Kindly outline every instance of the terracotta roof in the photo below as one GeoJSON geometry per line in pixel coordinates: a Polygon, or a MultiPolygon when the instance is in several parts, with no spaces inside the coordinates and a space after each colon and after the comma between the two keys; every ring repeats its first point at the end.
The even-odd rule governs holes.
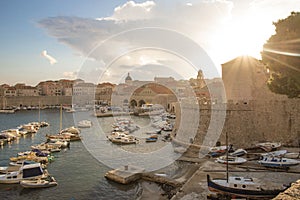
{"type": "Polygon", "coordinates": [[[154,93],[159,94],[174,94],[170,89],[166,88],[166,87],[156,83],[150,83],[148,84],[147,84],[141,87],[137,88],[134,92],[135,93],[139,93],[146,89],[146,88],[152,90],[154,93]]]}

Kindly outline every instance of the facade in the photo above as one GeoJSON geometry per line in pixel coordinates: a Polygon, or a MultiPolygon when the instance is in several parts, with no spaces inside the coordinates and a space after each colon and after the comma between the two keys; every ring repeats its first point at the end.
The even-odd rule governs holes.
{"type": "Polygon", "coordinates": [[[37,88],[36,87],[28,86],[24,85],[26,84],[19,84],[21,83],[17,84],[14,86],[16,89],[17,96],[39,96],[39,92],[37,88]]]}
{"type": "Polygon", "coordinates": [[[78,82],[80,83],[75,83],[73,87],[73,104],[84,106],[82,105],[93,105],[95,102],[95,85],[92,83],[88,83],[78,82]]]}
{"type": "Polygon", "coordinates": [[[17,96],[17,91],[15,87],[8,87],[4,89],[4,97],[13,97],[17,96]]]}
{"type": "Polygon", "coordinates": [[[156,83],[149,83],[138,88],[134,91],[129,101],[131,107],[136,107],[134,106],[142,107],[143,104],[157,104],[161,105],[166,109],[171,102],[173,102],[177,101],[177,98],[175,94],[169,89],[164,86],[161,85],[156,83]]]}
{"type": "Polygon", "coordinates": [[[47,81],[43,82],[40,82],[37,86],[39,93],[39,95],[44,96],[62,96],[63,92],[63,87],[56,81],[47,81]]]}
{"type": "Polygon", "coordinates": [[[101,83],[96,86],[95,96],[96,104],[103,105],[111,105],[111,102],[112,94],[116,85],[115,84],[107,83],[101,83]]]}

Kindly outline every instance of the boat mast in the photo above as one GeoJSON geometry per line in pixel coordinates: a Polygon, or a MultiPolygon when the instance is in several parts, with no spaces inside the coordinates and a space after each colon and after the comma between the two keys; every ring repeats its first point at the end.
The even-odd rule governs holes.
{"type": "Polygon", "coordinates": [[[39,103],[39,116],[38,121],[40,124],[40,100],[39,103]]]}
{"type": "Polygon", "coordinates": [[[228,165],[228,150],[229,152],[228,145],[228,135],[226,131],[225,135],[226,133],[226,179],[228,184],[229,174],[229,173],[228,170],[229,172],[228,165]]]}
{"type": "Polygon", "coordinates": [[[62,105],[61,103],[60,110],[60,128],[59,133],[62,129],[62,105]]]}

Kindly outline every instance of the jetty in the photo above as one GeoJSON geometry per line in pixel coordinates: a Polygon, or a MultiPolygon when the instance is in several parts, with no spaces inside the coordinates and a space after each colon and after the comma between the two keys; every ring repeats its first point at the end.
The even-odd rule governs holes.
{"type": "Polygon", "coordinates": [[[183,183],[170,178],[166,176],[162,176],[161,174],[157,174],[150,172],[146,172],[145,169],[130,165],[126,165],[119,168],[112,170],[108,171],[105,175],[106,178],[115,182],[123,184],[128,184],[136,181],[141,179],[147,181],[163,184],[175,187],[179,187],[183,185],[183,183]]]}
{"type": "Polygon", "coordinates": [[[143,168],[141,168],[134,166],[130,165],[126,165],[119,168],[112,170],[108,171],[105,175],[106,178],[110,180],[114,181],[118,183],[124,184],[128,184],[133,182],[141,178],[142,173],[145,171],[143,168]]]}
{"type": "Polygon", "coordinates": [[[120,116],[124,116],[133,115],[133,113],[131,112],[107,112],[103,113],[101,112],[97,112],[93,115],[96,117],[100,117],[98,118],[105,117],[111,117],[120,116]]]}

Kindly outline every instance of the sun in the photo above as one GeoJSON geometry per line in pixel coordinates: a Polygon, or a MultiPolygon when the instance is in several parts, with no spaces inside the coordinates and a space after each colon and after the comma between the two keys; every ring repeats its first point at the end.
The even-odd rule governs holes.
{"type": "Polygon", "coordinates": [[[213,40],[214,40],[213,45],[215,56],[218,60],[225,62],[239,56],[244,56],[246,55],[261,59],[260,53],[262,49],[264,44],[273,31],[274,28],[270,25],[270,26],[266,25],[265,21],[260,19],[259,17],[254,17],[252,16],[247,18],[242,18],[238,20],[233,20],[225,24],[224,26],[217,30],[213,40]]]}

